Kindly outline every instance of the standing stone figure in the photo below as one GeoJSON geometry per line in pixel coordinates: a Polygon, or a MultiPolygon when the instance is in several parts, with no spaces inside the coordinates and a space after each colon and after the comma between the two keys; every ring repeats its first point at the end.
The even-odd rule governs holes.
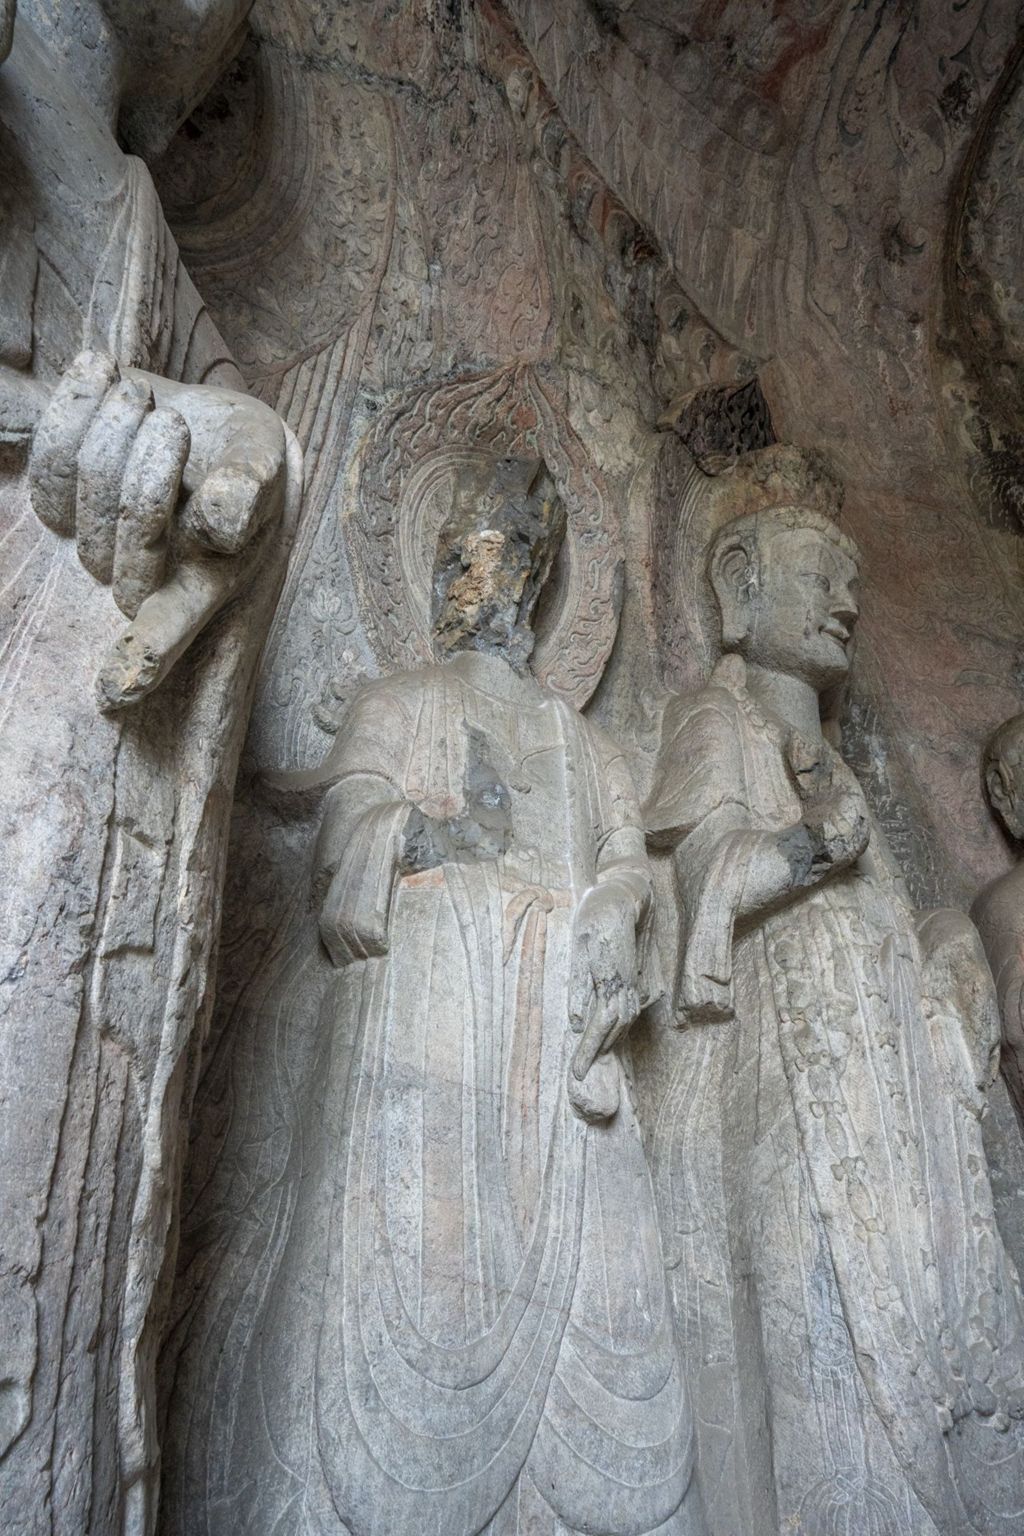
{"type": "Polygon", "coordinates": [[[523,1536],[536,1532],[692,1533],[702,1529],[691,1485],[691,1426],[669,1312],[649,1173],[617,1044],[655,988],[649,939],[650,874],[631,777],[620,750],[529,674],[534,608],[563,534],[562,505],[535,480],[537,464],[504,459],[470,487],[441,529],[432,593],[437,665],[380,680],[359,694],[341,728],[317,855],[322,875],[321,935],[335,965],[346,969],[359,1023],[330,1219],[322,1228],[330,1257],[317,1356],[318,1456],[337,1511],[354,1536],[523,1536]]]}
{"type": "Polygon", "coordinates": [[[826,517],[802,506],[774,505],[728,522],[712,541],[707,573],[720,611],[723,655],[704,690],[670,703],[647,821],[652,844],[671,849],[683,923],[675,997],[678,1024],[721,1031],[723,1168],[746,1464],[752,1468],[757,1533],[1011,1536],[1024,1522],[1024,1385],[1021,1292],[995,1222],[980,1125],[998,1035],[994,998],[976,933],[958,913],[914,915],[854,776],[822,734],[820,699],[846,678],[857,608],[858,551],[826,517]]]}
{"type": "Polygon", "coordinates": [[[281,578],[302,475],[298,448],[276,415],[241,392],[243,382],[181,264],[145,164],[120,149],[115,128],[151,150],[180,121],[236,36],[247,0],[173,0],[158,8],[115,0],[28,0],[0,16],[0,180],[0,736],[4,822],[0,858],[0,1530],[26,1536],[111,1536],[153,1528],[158,1464],[152,1393],[166,1262],[172,1256],[180,1150],[211,987],[228,816],[256,660],[281,578]]]}
{"type": "MultiPolygon", "coordinates": [[[[972,916],[980,932],[995,980],[1002,1021],[1002,1069],[1021,1120],[1024,1127],[1024,861],[981,891],[972,908],[972,916]]],[[[989,742],[984,759],[984,777],[990,804],[1010,836],[1019,843],[1024,842],[1024,715],[1018,715],[1003,723],[989,742]]]]}

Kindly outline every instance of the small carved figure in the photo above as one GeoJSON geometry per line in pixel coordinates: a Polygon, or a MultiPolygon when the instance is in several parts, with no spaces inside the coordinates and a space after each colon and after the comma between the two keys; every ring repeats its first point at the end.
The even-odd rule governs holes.
{"type": "MultiPolygon", "coordinates": [[[[993,882],[978,895],[972,909],[994,975],[1002,1022],[1002,1068],[1019,1116],[1024,1127],[1024,860],[993,882]]],[[[1024,842],[1024,713],[1008,720],[993,734],[984,756],[984,779],[991,807],[1011,838],[1018,843],[1024,842]]]]}
{"type": "Polygon", "coordinates": [[[683,924],[675,1003],[679,1025],[723,1030],[723,1165],[748,1458],[765,1533],[793,1527],[817,1536],[836,1530],[1010,1536],[1024,1512],[1024,1386],[1021,1288],[996,1226],[980,1127],[998,1027],[991,984],[976,932],[960,913],[913,914],[855,777],[822,733],[820,700],[846,678],[858,605],[858,551],[827,517],[801,506],[774,506],[734,519],[713,540],[707,572],[720,610],[723,654],[705,690],[670,703],[647,821],[651,843],[672,850],[683,924]],[[763,1434],[764,1395],[771,1403],[771,1435],[763,1434]]]}
{"type": "Polygon", "coordinates": [[[358,997],[359,1029],[331,1229],[317,1378],[320,1460],[335,1507],[354,1536],[597,1531],[687,1533],[702,1529],[690,1487],[693,1455],[687,1405],[670,1319],[649,1172],[617,1044],[657,986],[649,944],[650,874],[632,781],[621,751],[529,674],[535,606],[563,533],[563,511],[533,462],[503,460],[489,481],[473,478],[442,529],[432,585],[437,664],[371,684],[353,701],[328,768],[332,781],[318,846],[322,940],[358,997]]]}

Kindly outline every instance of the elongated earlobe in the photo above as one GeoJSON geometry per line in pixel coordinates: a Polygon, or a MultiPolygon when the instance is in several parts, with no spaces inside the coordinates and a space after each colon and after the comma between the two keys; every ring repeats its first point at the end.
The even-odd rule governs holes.
{"type": "Polygon", "coordinates": [[[753,552],[746,541],[737,539],[720,545],[714,552],[709,573],[721,615],[723,649],[728,650],[737,649],[749,631],[751,605],[758,588],[758,574],[753,552]]]}

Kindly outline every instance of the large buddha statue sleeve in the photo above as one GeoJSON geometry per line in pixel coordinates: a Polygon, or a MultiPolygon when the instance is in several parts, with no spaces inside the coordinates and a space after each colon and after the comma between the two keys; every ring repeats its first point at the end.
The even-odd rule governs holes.
{"type": "Polygon", "coordinates": [[[732,965],[733,932],[752,860],[768,836],[755,828],[745,797],[741,753],[732,700],[722,690],[708,689],[695,699],[675,698],[667,709],[655,786],[645,812],[651,846],[671,850],[685,926],[673,992],[674,1011],[680,1024],[729,1019],[733,1010],[732,965]]]}
{"type": "Polygon", "coordinates": [[[403,833],[413,808],[403,789],[402,743],[409,741],[410,723],[395,696],[379,687],[367,689],[353,704],[343,723],[344,736],[328,766],[334,781],[328,792],[316,853],[316,890],[320,900],[320,933],[332,961],[339,966],[386,953],[392,895],[404,840],[403,833]]]}

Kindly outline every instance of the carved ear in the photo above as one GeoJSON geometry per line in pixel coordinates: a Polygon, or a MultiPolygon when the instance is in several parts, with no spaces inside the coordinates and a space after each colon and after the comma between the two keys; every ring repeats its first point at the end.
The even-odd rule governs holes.
{"type": "Polygon", "coordinates": [[[997,761],[989,764],[985,773],[986,788],[991,806],[1012,836],[1019,840],[1024,838],[1024,828],[1016,812],[1012,781],[1005,765],[997,761]]]}
{"type": "Polygon", "coordinates": [[[722,621],[722,642],[725,649],[735,648],[745,637],[749,628],[750,607],[758,586],[755,552],[749,541],[738,536],[734,539],[727,539],[714,550],[709,570],[710,579],[720,609],[722,621]]]}

